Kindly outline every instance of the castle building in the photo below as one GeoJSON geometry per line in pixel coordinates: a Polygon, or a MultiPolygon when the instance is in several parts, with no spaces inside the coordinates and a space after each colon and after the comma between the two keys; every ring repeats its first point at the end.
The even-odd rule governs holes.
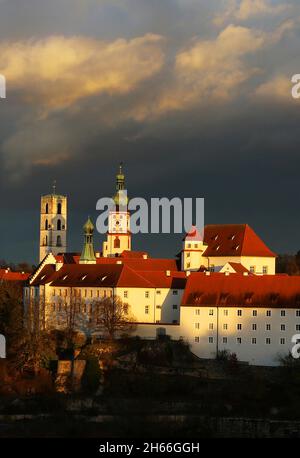
{"type": "Polygon", "coordinates": [[[55,254],[67,252],[67,197],[65,196],[56,194],[56,187],[54,184],[52,194],[42,196],[41,199],[40,224],[40,247],[39,258],[41,262],[49,252],[55,254]]]}
{"type": "Polygon", "coordinates": [[[148,339],[155,339],[158,334],[166,333],[173,339],[183,339],[189,342],[193,353],[201,358],[215,358],[222,349],[236,354],[239,359],[253,364],[277,365],[279,355],[287,355],[293,347],[292,339],[300,330],[300,278],[275,274],[275,262],[276,256],[247,224],[229,225],[206,225],[202,236],[194,226],[185,237],[179,259],[154,259],[145,251],[139,252],[131,250],[130,215],[123,204],[128,202],[125,186],[125,176],[120,165],[114,199],[116,206],[109,214],[109,228],[102,253],[95,252],[93,236],[94,226],[90,217],[84,226],[84,245],[81,253],[67,253],[66,248],[66,198],[55,194],[42,198],[41,225],[46,228],[48,237],[45,251],[41,253],[41,262],[30,278],[24,290],[25,321],[28,326],[37,326],[42,329],[64,329],[71,309],[75,314],[75,324],[78,331],[99,338],[105,337],[105,331],[100,327],[97,316],[99,305],[104,298],[120,298],[127,306],[136,323],[135,335],[148,339]],[[59,248],[56,243],[60,231],[65,231],[64,246],[59,248]],[[58,218],[62,221],[58,232],[58,218]]]}

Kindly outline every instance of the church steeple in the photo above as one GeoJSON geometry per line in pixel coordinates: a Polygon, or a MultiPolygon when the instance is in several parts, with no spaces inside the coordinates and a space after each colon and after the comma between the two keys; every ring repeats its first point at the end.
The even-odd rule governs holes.
{"type": "Polygon", "coordinates": [[[121,206],[126,207],[128,203],[127,191],[125,188],[125,175],[123,171],[123,162],[120,162],[119,166],[119,170],[117,174],[116,175],[116,192],[113,198],[117,208],[118,210],[121,206]]]}
{"type": "Polygon", "coordinates": [[[80,259],[80,264],[95,264],[96,262],[96,258],[93,243],[93,238],[94,226],[90,218],[90,216],[87,221],[83,227],[84,231],[84,245],[80,259]]]}

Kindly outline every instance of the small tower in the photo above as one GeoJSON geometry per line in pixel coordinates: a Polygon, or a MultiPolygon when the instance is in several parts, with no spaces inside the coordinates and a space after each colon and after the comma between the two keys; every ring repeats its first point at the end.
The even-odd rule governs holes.
{"type": "Polygon", "coordinates": [[[109,213],[107,241],[103,243],[103,256],[106,257],[118,256],[125,250],[131,250],[130,216],[128,209],[128,202],[127,191],[125,188],[125,176],[123,172],[122,163],[120,163],[118,174],[116,176],[116,192],[114,196],[115,209],[109,213]]]}
{"type": "Polygon", "coordinates": [[[54,256],[60,253],[65,253],[67,249],[67,197],[56,193],[56,184],[54,181],[52,194],[46,195],[41,197],[40,233],[40,249],[39,258],[40,262],[44,259],[47,254],[51,252],[54,256]]]}
{"type": "Polygon", "coordinates": [[[90,218],[90,216],[87,221],[83,227],[84,231],[84,245],[80,259],[80,264],[96,264],[96,259],[93,242],[93,238],[94,226],[90,218]]]}
{"type": "Polygon", "coordinates": [[[183,248],[181,254],[181,271],[195,271],[199,270],[202,265],[207,269],[208,262],[205,256],[205,252],[207,245],[203,243],[203,238],[196,227],[197,226],[192,226],[190,230],[186,235],[183,240],[183,248]]]}

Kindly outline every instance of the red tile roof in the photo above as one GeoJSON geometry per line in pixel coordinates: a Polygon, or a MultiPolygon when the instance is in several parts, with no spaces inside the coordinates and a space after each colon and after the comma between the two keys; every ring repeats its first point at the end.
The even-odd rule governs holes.
{"type": "Polygon", "coordinates": [[[211,225],[205,226],[204,233],[204,241],[208,246],[203,255],[211,257],[234,256],[247,256],[270,257],[274,257],[277,255],[270,250],[248,224],[238,224],[234,225],[228,224],[230,225],[211,225]]]}
{"type": "Polygon", "coordinates": [[[29,273],[13,272],[8,269],[0,269],[0,281],[13,281],[18,282],[22,281],[24,282],[28,279],[30,275],[29,273]]]}
{"type": "Polygon", "coordinates": [[[249,273],[250,275],[250,271],[245,267],[242,264],[233,262],[229,262],[228,264],[233,268],[236,273],[249,273]]]}
{"type": "Polygon", "coordinates": [[[144,259],[145,255],[148,259],[149,257],[149,256],[147,252],[141,251],[134,251],[124,250],[121,255],[121,258],[131,258],[140,259],[144,259]]]}
{"type": "Polygon", "coordinates": [[[187,280],[187,284],[182,301],[182,305],[189,306],[213,306],[220,305],[226,307],[236,306],[253,307],[280,307],[300,308],[300,276],[274,275],[257,276],[253,275],[246,276],[238,274],[225,275],[224,273],[212,273],[209,275],[198,273],[191,273],[187,280]]]}
{"type": "Polygon", "coordinates": [[[56,272],[53,265],[46,265],[32,283],[33,286],[49,283],[53,286],[62,287],[114,287],[157,288],[168,288],[183,289],[186,282],[186,276],[184,272],[150,271],[137,271],[126,265],[122,264],[95,264],[91,265],[65,264],[61,269],[56,272]]]}

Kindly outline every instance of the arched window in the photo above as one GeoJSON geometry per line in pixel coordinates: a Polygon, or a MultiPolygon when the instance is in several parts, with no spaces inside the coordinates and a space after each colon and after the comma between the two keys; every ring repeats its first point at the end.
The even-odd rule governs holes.
{"type": "Polygon", "coordinates": [[[120,239],[119,238],[115,238],[114,241],[114,248],[120,248],[120,239]]]}
{"type": "Polygon", "coordinates": [[[49,212],[49,206],[47,202],[45,209],[45,213],[48,214],[49,212]]]}
{"type": "Polygon", "coordinates": [[[45,224],[45,230],[48,230],[48,219],[46,219],[45,224]]]}
{"type": "Polygon", "coordinates": [[[61,221],[60,218],[57,222],[57,230],[59,230],[60,232],[61,228],[61,221]]]}
{"type": "Polygon", "coordinates": [[[56,243],[57,247],[61,247],[62,245],[61,240],[61,236],[57,236],[57,245],[56,243]]]}
{"type": "Polygon", "coordinates": [[[62,204],[60,203],[58,203],[57,208],[57,214],[61,214],[62,210],[62,204]]]}

